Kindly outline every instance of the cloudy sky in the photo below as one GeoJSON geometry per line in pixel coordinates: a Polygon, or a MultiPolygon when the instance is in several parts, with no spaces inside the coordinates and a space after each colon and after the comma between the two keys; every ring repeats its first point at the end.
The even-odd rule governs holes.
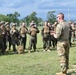
{"type": "Polygon", "coordinates": [[[69,17],[70,21],[71,19],[75,20],[76,18],[76,12],[75,14],[76,10],[75,11],[76,7],[76,0],[0,0],[0,14],[5,14],[6,15],[7,14],[14,13],[16,10],[19,14],[20,12],[21,17],[19,18],[23,18],[28,15],[34,11],[36,12],[38,17],[40,17],[44,20],[46,20],[47,16],[46,16],[48,11],[55,10],[56,12],[55,13],[56,15],[61,12],[63,12],[65,15],[65,19],[68,20],[68,6],[69,8],[69,17]]]}

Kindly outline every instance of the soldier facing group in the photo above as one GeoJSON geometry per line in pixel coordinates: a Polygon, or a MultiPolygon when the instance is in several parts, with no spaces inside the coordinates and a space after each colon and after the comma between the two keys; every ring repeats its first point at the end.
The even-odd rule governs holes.
{"type": "Polygon", "coordinates": [[[64,14],[63,13],[59,13],[57,16],[58,23],[59,23],[56,28],[56,34],[54,34],[54,37],[58,39],[57,46],[57,51],[60,58],[60,60],[59,63],[60,61],[61,72],[57,73],[57,75],[67,75],[67,71],[69,68],[69,27],[68,23],[64,21],[64,14]]]}

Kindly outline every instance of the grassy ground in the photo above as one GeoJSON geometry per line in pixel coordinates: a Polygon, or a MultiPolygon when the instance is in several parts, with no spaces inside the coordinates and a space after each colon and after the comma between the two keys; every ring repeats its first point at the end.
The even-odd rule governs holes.
{"type": "MultiPolygon", "coordinates": [[[[24,54],[14,54],[12,50],[11,51],[7,51],[5,55],[1,55],[0,58],[0,75],[55,75],[55,73],[60,71],[60,65],[59,67],[58,57],[56,49],[53,49],[49,52],[43,52],[42,45],[42,39],[40,34],[38,34],[38,39],[37,48],[37,52],[34,52],[28,53],[28,49],[27,51],[26,49],[24,54]]],[[[71,47],[70,50],[70,61],[69,59],[70,63],[70,68],[73,68],[73,65],[76,64],[76,47],[71,47]]],[[[27,49],[29,45],[29,41],[27,41],[27,49]]],[[[29,34],[27,37],[27,40],[29,40],[30,36],[29,38],[29,34]]],[[[76,75],[76,74],[72,74],[72,75],[76,75]]]]}

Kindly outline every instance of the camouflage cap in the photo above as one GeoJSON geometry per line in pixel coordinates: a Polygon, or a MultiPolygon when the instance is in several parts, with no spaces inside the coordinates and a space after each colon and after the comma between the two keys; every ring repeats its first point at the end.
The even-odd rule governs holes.
{"type": "Polygon", "coordinates": [[[5,25],[8,25],[9,23],[10,22],[5,22],[5,25]]]}
{"type": "Polygon", "coordinates": [[[2,21],[1,20],[0,25],[5,24],[5,23],[6,22],[2,21]]]}
{"type": "Polygon", "coordinates": [[[16,26],[15,22],[14,24],[13,22],[12,26],[16,26]]]}
{"type": "Polygon", "coordinates": [[[35,23],[30,23],[30,27],[31,26],[35,25],[35,23]]]}

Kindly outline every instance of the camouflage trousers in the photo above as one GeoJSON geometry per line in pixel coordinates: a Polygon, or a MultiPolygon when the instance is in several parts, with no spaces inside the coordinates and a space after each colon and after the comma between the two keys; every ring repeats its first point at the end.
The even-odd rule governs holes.
{"type": "Polygon", "coordinates": [[[33,46],[34,51],[36,51],[36,45],[37,41],[36,43],[37,39],[36,38],[38,37],[35,37],[31,36],[29,44],[29,49],[31,50],[33,46]]]}
{"type": "Polygon", "coordinates": [[[50,42],[49,44],[50,40],[50,35],[48,34],[44,34],[43,41],[43,46],[44,50],[48,50],[50,48],[50,44],[49,46],[50,42]]]}
{"type": "Polygon", "coordinates": [[[69,42],[63,41],[58,41],[57,46],[57,51],[60,59],[59,59],[61,70],[61,72],[65,72],[63,73],[67,72],[67,70],[69,67],[68,68],[69,64],[69,42]]]}

